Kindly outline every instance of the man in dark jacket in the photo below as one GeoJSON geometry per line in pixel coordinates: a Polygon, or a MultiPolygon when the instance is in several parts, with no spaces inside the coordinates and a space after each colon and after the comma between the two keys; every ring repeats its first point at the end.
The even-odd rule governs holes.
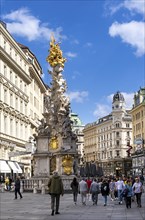
{"type": "Polygon", "coordinates": [[[64,191],[63,187],[63,183],[61,177],[59,176],[57,171],[54,171],[53,174],[52,179],[51,177],[48,183],[49,191],[49,192],[51,196],[51,207],[52,211],[51,215],[53,216],[54,215],[54,211],[55,209],[55,214],[60,214],[59,211],[60,195],[64,196],[63,195],[64,191]],[[56,202],[56,210],[55,207],[55,200],[56,202]]]}
{"type": "Polygon", "coordinates": [[[104,198],[104,206],[108,205],[107,204],[107,196],[109,196],[110,189],[109,188],[109,184],[107,180],[108,179],[104,179],[101,185],[101,193],[104,198]]]}
{"type": "Polygon", "coordinates": [[[18,176],[16,177],[15,186],[15,199],[17,199],[17,192],[20,196],[20,200],[21,199],[23,198],[20,192],[20,176],[18,176]]]}

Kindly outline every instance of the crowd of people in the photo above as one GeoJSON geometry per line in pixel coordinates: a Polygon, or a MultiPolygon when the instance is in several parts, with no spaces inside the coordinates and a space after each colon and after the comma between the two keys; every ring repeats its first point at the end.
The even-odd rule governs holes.
{"type": "MultiPolygon", "coordinates": [[[[104,202],[104,206],[107,206],[109,195],[111,201],[117,201],[119,205],[123,204],[123,199],[126,205],[126,208],[131,208],[131,203],[136,201],[137,207],[141,208],[142,206],[141,201],[141,197],[143,190],[143,186],[144,178],[142,177],[134,177],[136,178],[130,177],[115,177],[111,176],[109,177],[103,177],[99,179],[93,178],[84,178],[86,177],[81,178],[81,180],[76,177],[74,177],[70,185],[71,189],[72,189],[73,199],[74,204],[77,205],[78,199],[78,194],[80,194],[81,200],[82,205],[87,205],[87,201],[92,201],[93,206],[98,204],[98,199],[99,193],[103,198],[104,202]]],[[[60,196],[61,195],[63,196],[64,192],[63,183],[61,177],[57,174],[59,173],[55,171],[53,175],[50,179],[48,185],[49,189],[49,193],[51,196],[51,207],[52,211],[51,215],[58,214],[60,214],[59,210],[60,196]]]]}
{"type": "Polygon", "coordinates": [[[137,206],[141,208],[142,207],[141,202],[141,196],[144,189],[143,188],[143,183],[144,179],[139,177],[132,178],[132,177],[123,177],[119,176],[121,177],[105,177],[100,179],[92,178],[93,179],[87,178],[82,178],[81,181],[77,181],[77,179],[75,176],[71,184],[71,186],[73,194],[73,200],[76,205],[77,203],[77,197],[79,193],[81,197],[81,201],[83,205],[86,205],[87,199],[90,201],[90,197],[91,195],[91,200],[93,204],[93,205],[97,205],[98,201],[98,195],[101,194],[103,198],[104,202],[104,206],[106,206],[108,202],[108,196],[110,196],[110,200],[113,201],[117,200],[120,205],[124,202],[123,201],[124,199],[126,206],[126,208],[131,208],[131,203],[136,200],[137,206]]]}

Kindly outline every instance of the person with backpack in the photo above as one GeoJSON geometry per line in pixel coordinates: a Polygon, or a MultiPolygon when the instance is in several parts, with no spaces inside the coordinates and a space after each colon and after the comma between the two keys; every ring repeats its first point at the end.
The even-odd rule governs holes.
{"type": "Polygon", "coordinates": [[[132,185],[132,183],[130,179],[129,178],[126,182],[124,189],[122,192],[122,197],[123,195],[126,205],[126,207],[129,208],[130,207],[131,209],[131,198],[133,194],[132,185]]]}
{"type": "Polygon", "coordinates": [[[90,188],[90,192],[92,195],[92,197],[93,205],[97,205],[98,199],[98,195],[100,192],[99,188],[99,184],[98,184],[96,179],[93,179],[93,183],[92,181],[90,188]]]}
{"type": "Polygon", "coordinates": [[[109,184],[107,180],[105,178],[102,182],[101,187],[101,193],[104,198],[104,206],[108,205],[107,204],[107,196],[109,196],[110,189],[109,188],[109,184]]]}

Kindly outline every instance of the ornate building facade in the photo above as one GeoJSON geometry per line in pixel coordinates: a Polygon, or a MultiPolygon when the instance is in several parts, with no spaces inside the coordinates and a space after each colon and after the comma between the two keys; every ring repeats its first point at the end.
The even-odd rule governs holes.
{"type": "Polygon", "coordinates": [[[133,174],[136,175],[145,175],[145,88],[140,88],[140,89],[134,96],[134,104],[132,110],[131,109],[133,128],[133,145],[132,162],[133,174]]]}
{"type": "MultiPolygon", "coordinates": [[[[41,78],[42,74],[42,70],[41,67],[33,53],[26,47],[22,45],[17,43],[7,30],[5,25],[2,21],[0,24],[0,160],[5,162],[12,161],[18,161],[23,171],[27,176],[31,176],[31,155],[32,149],[29,143],[29,148],[26,149],[27,144],[31,138],[34,132],[35,128],[37,128],[39,124],[39,120],[42,118],[43,106],[43,93],[47,90],[41,78]]],[[[14,163],[12,169],[15,174],[14,167],[14,163]]]]}
{"type": "Polygon", "coordinates": [[[101,118],[97,121],[93,123],[86,125],[84,129],[84,158],[86,162],[95,162],[99,170],[100,167],[104,174],[105,175],[117,175],[124,174],[126,175],[130,173],[131,167],[131,156],[130,158],[127,152],[128,148],[132,142],[132,123],[131,116],[128,111],[125,107],[125,101],[123,95],[118,91],[113,97],[112,108],[112,112],[108,115],[101,118]]]}
{"type": "Polygon", "coordinates": [[[84,154],[84,136],[83,129],[84,131],[84,126],[79,117],[76,113],[71,113],[70,116],[73,123],[72,125],[72,129],[77,136],[77,145],[78,147],[79,161],[80,166],[83,162],[84,154]]]}

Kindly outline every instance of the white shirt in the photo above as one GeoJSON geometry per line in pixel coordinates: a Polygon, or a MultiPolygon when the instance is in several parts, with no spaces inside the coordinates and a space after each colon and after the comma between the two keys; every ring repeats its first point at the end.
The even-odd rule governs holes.
{"type": "Polygon", "coordinates": [[[132,187],[134,191],[134,193],[141,193],[141,190],[142,186],[141,182],[136,182],[132,185],[134,186],[132,187]]]}
{"type": "Polygon", "coordinates": [[[116,184],[117,188],[117,190],[122,190],[124,187],[125,186],[123,180],[118,180],[116,184]]]}

